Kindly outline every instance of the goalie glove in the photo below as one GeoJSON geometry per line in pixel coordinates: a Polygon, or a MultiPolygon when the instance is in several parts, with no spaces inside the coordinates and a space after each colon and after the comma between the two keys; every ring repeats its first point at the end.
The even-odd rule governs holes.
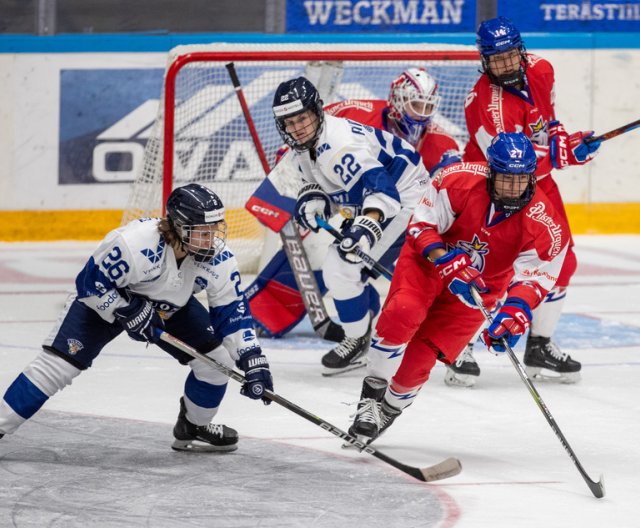
{"type": "Polygon", "coordinates": [[[471,288],[475,287],[480,293],[487,293],[488,290],[481,274],[477,269],[472,266],[469,256],[462,249],[456,248],[433,261],[437,271],[444,284],[452,294],[456,295],[462,303],[472,308],[477,308],[476,303],[471,293],[471,288]]]}
{"type": "Polygon", "coordinates": [[[507,299],[488,328],[483,331],[481,337],[483,341],[490,351],[497,353],[503,353],[506,349],[502,341],[504,337],[510,347],[514,347],[520,338],[529,328],[532,316],[530,308],[526,302],[516,297],[507,298],[507,299]]]}
{"type": "Polygon", "coordinates": [[[322,189],[318,184],[312,183],[307,183],[302,186],[299,192],[295,208],[294,217],[297,223],[304,228],[309,229],[315,232],[319,231],[319,226],[316,220],[316,215],[320,216],[324,221],[328,220],[331,215],[331,204],[329,196],[322,189]]]}
{"type": "Polygon", "coordinates": [[[574,165],[582,165],[594,158],[601,144],[601,141],[587,142],[585,140],[593,135],[594,131],[583,132],[579,132],[569,135],[562,124],[558,121],[551,121],[548,128],[550,153],[552,163],[554,168],[561,169],[574,165]]]}
{"type": "Polygon", "coordinates": [[[364,253],[368,253],[371,248],[382,238],[382,228],[378,222],[367,216],[357,216],[351,226],[342,231],[343,238],[338,247],[338,252],[341,258],[347,262],[357,264],[362,262],[362,259],[353,252],[359,247],[364,253]]]}

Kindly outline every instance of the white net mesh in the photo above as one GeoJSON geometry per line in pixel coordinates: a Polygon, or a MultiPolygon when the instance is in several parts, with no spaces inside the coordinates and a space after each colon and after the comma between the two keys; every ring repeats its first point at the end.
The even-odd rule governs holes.
{"type": "Polygon", "coordinates": [[[225,65],[234,62],[259,137],[270,165],[274,163],[276,152],[283,145],[276,129],[271,107],[274,92],[280,82],[305,74],[318,86],[325,103],[351,98],[366,99],[387,99],[391,82],[407,67],[424,67],[438,82],[442,99],[435,121],[456,138],[462,147],[467,141],[464,113],[464,99],[478,77],[479,63],[473,47],[444,45],[399,46],[395,45],[330,45],[326,44],[252,45],[213,44],[194,46],[179,46],[170,52],[164,88],[156,122],[146,146],[143,167],[133,187],[122,223],[141,217],[162,215],[164,180],[169,189],[192,181],[208,185],[221,197],[225,205],[229,229],[228,242],[238,257],[242,271],[255,271],[261,254],[264,229],[243,206],[265,175],[225,65]],[[164,152],[165,132],[174,149],[172,167],[165,167],[164,152]],[[309,64],[321,65],[310,69],[309,64]],[[170,111],[165,112],[165,101],[170,111]]]}

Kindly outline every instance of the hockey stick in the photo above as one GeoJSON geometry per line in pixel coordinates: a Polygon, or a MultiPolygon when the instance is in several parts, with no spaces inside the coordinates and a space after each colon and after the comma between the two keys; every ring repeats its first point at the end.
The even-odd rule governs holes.
{"type": "MultiPolygon", "coordinates": [[[[593,481],[585,471],[556,422],[525,370],[505,338],[501,338],[501,343],[505,348],[509,358],[524,383],[527,387],[534,400],[566,451],[595,497],[600,498],[604,497],[605,493],[603,477],[601,474],[599,482],[593,481]]],[[[489,324],[493,323],[493,317],[485,305],[479,293],[475,288],[471,288],[471,292],[474,299],[489,324]]]]}
{"type": "MultiPolygon", "coordinates": [[[[382,265],[361,249],[356,246],[352,253],[361,258],[365,266],[370,270],[375,271],[386,278],[391,281],[392,277],[392,272],[382,265]]],[[[319,216],[316,216],[316,220],[319,226],[321,227],[331,234],[337,241],[341,242],[344,238],[344,236],[327,222],[319,216]]]]}
{"type": "MultiPolygon", "coordinates": [[[[265,389],[264,398],[276,403],[347,442],[360,450],[365,452],[417,479],[424,482],[430,482],[448,478],[459,474],[461,470],[461,462],[455,458],[448,458],[435,465],[423,468],[418,468],[406,465],[361,442],[356,438],[277,394],[265,389]]],[[[242,374],[203,354],[171,335],[160,330],[158,334],[159,339],[181,351],[212,366],[235,381],[244,384],[246,379],[242,374]]]]}
{"type": "Polygon", "coordinates": [[[583,140],[587,143],[591,143],[597,141],[605,141],[613,138],[630,131],[636,128],[640,128],[640,119],[635,121],[617,128],[598,136],[592,136],[583,140]]]}
{"type": "MultiPolygon", "coordinates": [[[[280,231],[280,235],[285,253],[290,264],[297,285],[314,331],[321,337],[330,341],[339,342],[344,338],[344,331],[341,326],[332,321],[325,308],[320,291],[299,234],[291,219],[280,231]]],[[[271,170],[247,103],[233,62],[225,64],[229,74],[246,122],[264,171],[267,176],[271,170]]]]}

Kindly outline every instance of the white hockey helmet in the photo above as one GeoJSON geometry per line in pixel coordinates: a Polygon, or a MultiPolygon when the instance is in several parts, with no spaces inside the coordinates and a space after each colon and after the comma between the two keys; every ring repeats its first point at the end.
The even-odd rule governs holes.
{"type": "Polygon", "coordinates": [[[424,68],[416,68],[412,67],[402,72],[402,74],[392,82],[388,100],[389,115],[396,123],[404,139],[415,145],[421,137],[424,129],[435,113],[441,99],[437,92],[438,85],[435,79],[428,74],[424,68]]]}

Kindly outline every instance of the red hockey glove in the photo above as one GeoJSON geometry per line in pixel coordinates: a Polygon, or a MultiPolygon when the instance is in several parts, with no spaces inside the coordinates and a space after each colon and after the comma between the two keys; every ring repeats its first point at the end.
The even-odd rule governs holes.
{"type": "Polygon", "coordinates": [[[479,271],[475,268],[471,266],[471,262],[468,255],[458,247],[436,259],[434,263],[439,275],[450,292],[457,296],[459,300],[469,307],[478,308],[471,293],[471,288],[474,287],[481,293],[487,293],[488,289],[479,271]]]}
{"type": "Polygon", "coordinates": [[[521,336],[526,332],[529,327],[532,316],[531,311],[527,303],[521,299],[513,297],[507,299],[489,327],[482,332],[481,338],[490,351],[497,353],[504,353],[506,349],[501,339],[505,338],[509,346],[514,347],[521,336]]]}
{"type": "Polygon", "coordinates": [[[555,168],[563,169],[568,166],[575,165],[582,165],[594,158],[600,146],[601,141],[587,142],[585,140],[593,135],[594,131],[583,132],[579,132],[569,135],[559,121],[550,121],[548,130],[550,153],[552,163],[555,168]]]}

